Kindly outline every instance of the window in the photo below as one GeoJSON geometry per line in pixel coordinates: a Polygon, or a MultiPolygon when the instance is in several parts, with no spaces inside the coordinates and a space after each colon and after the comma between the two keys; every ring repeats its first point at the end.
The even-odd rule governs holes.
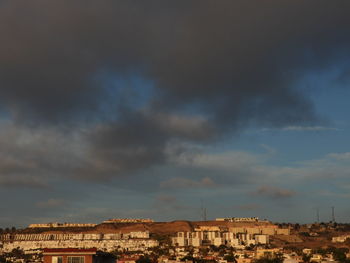
{"type": "Polygon", "coordinates": [[[83,256],[69,256],[68,259],[68,263],[84,263],[84,261],[85,257],[83,256]]]}
{"type": "Polygon", "coordinates": [[[61,256],[52,256],[52,263],[63,263],[63,257],[61,256]]]}
{"type": "Polygon", "coordinates": [[[204,240],[208,240],[208,233],[206,232],[203,233],[203,238],[204,240]]]}

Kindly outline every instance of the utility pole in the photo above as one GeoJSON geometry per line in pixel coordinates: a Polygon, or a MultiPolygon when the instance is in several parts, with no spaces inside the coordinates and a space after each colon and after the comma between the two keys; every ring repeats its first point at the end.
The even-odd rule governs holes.
{"type": "Polygon", "coordinates": [[[204,206],[204,203],[202,199],[201,200],[201,215],[202,221],[207,221],[207,210],[204,206]]]}
{"type": "Polygon", "coordinates": [[[336,207],[332,206],[332,222],[335,223],[335,208],[336,207]]]}
{"type": "Polygon", "coordinates": [[[319,209],[320,208],[316,208],[317,224],[318,223],[320,222],[319,209]]]}

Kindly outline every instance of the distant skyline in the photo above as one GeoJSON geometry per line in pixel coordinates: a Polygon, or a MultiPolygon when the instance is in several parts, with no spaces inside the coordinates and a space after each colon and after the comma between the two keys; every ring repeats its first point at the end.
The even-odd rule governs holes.
{"type": "Polygon", "coordinates": [[[80,1],[56,0],[2,0],[0,7],[0,227],[24,227],[30,223],[61,222],[100,222],[109,218],[151,218],[157,221],[186,220],[200,220],[202,203],[206,207],[208,220],[218,217],[257,217],[277,222],[291,222],[308,223],[316,221],[318,208],[320,221],[329,222],[332,218],[331,207],[335,207],[336,222],[350,222],[350,103],[350,2],[338,0],[283,1],[237,0],[180,0],[176,1],[158,0],[141,1],[133,0],[80,1]]]}

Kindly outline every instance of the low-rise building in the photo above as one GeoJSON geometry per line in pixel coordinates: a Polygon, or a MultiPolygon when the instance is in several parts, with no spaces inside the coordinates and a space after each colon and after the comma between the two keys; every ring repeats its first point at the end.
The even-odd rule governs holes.
{"type": "Polygon", "coordinates": [[[258,259],[264,257],[273,257],[280,253],[281,253],[281,249],[279,248],[266,249],[258,248],[255,252],[255,258],[258,259]]]}
{"type": "Polygon", "coordinates": [[[303,254],[310,255],[312,253],[312,249],[310,248],[305,248],[302,250],[303,254]]]}
{"type": "Polygon", "coordinates": [[[43,249],[43,259],[44,263],[114,263],[116,259],[110,255],[103,253],[98,252],[96,248],[86,249],[66,248],[68,249],[43,249]]]}
{"type": "Polygon", "coordinates": [[[236,261],[238,263],[251,263],[253,259],[251,258],[237,258],[236,261]]]}
{"type": "Polygon", "coordinates": [[[332,242],[335,243],[340,242],[338,243],[342,243],[344,242],[348,239],[350,239],[350,235],[344,235],[340,236],[337,236],[332,238],[332,242]]]}
{"type": "Polygon", "coordinates": [[[321,262],[323,258],[321,254],[312,254],[311,259],[310,257],[310,262],[321,262]]]}

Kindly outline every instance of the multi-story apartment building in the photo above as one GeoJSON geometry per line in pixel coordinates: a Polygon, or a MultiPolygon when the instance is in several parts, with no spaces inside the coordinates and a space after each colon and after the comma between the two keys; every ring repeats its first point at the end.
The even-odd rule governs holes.
{"type": "Polygon", "coordinates": [[[193,246],[195,247],[209,245],[213,245],[217,246],[224,245],[229,246],[236,247],[244,245],[257,244],[267,244],[269,239],[268,240],[268,235],[256,234],[238,233],[236,234],[231,232],[225,231],[197,231],[190,232],[178,232],[176,236],[172,240],[173,245],[180,246],[193,246]]]}
{"type": "Polygon", "coordinates": [[[235,247],[254,244],[269,244],[269,236],[274,235],[290,235],[290,229],[280,229],[274,225],[268,225],[270,226],[238,227],[233,227],[229,228],[214,226],[202,226],[197,228],[190,232],[178,232],[172,240],[173,245],[180,246],[193,246],[195,247],[209,245],[213,245],[217,246],[224,245],[235,247]]]}

